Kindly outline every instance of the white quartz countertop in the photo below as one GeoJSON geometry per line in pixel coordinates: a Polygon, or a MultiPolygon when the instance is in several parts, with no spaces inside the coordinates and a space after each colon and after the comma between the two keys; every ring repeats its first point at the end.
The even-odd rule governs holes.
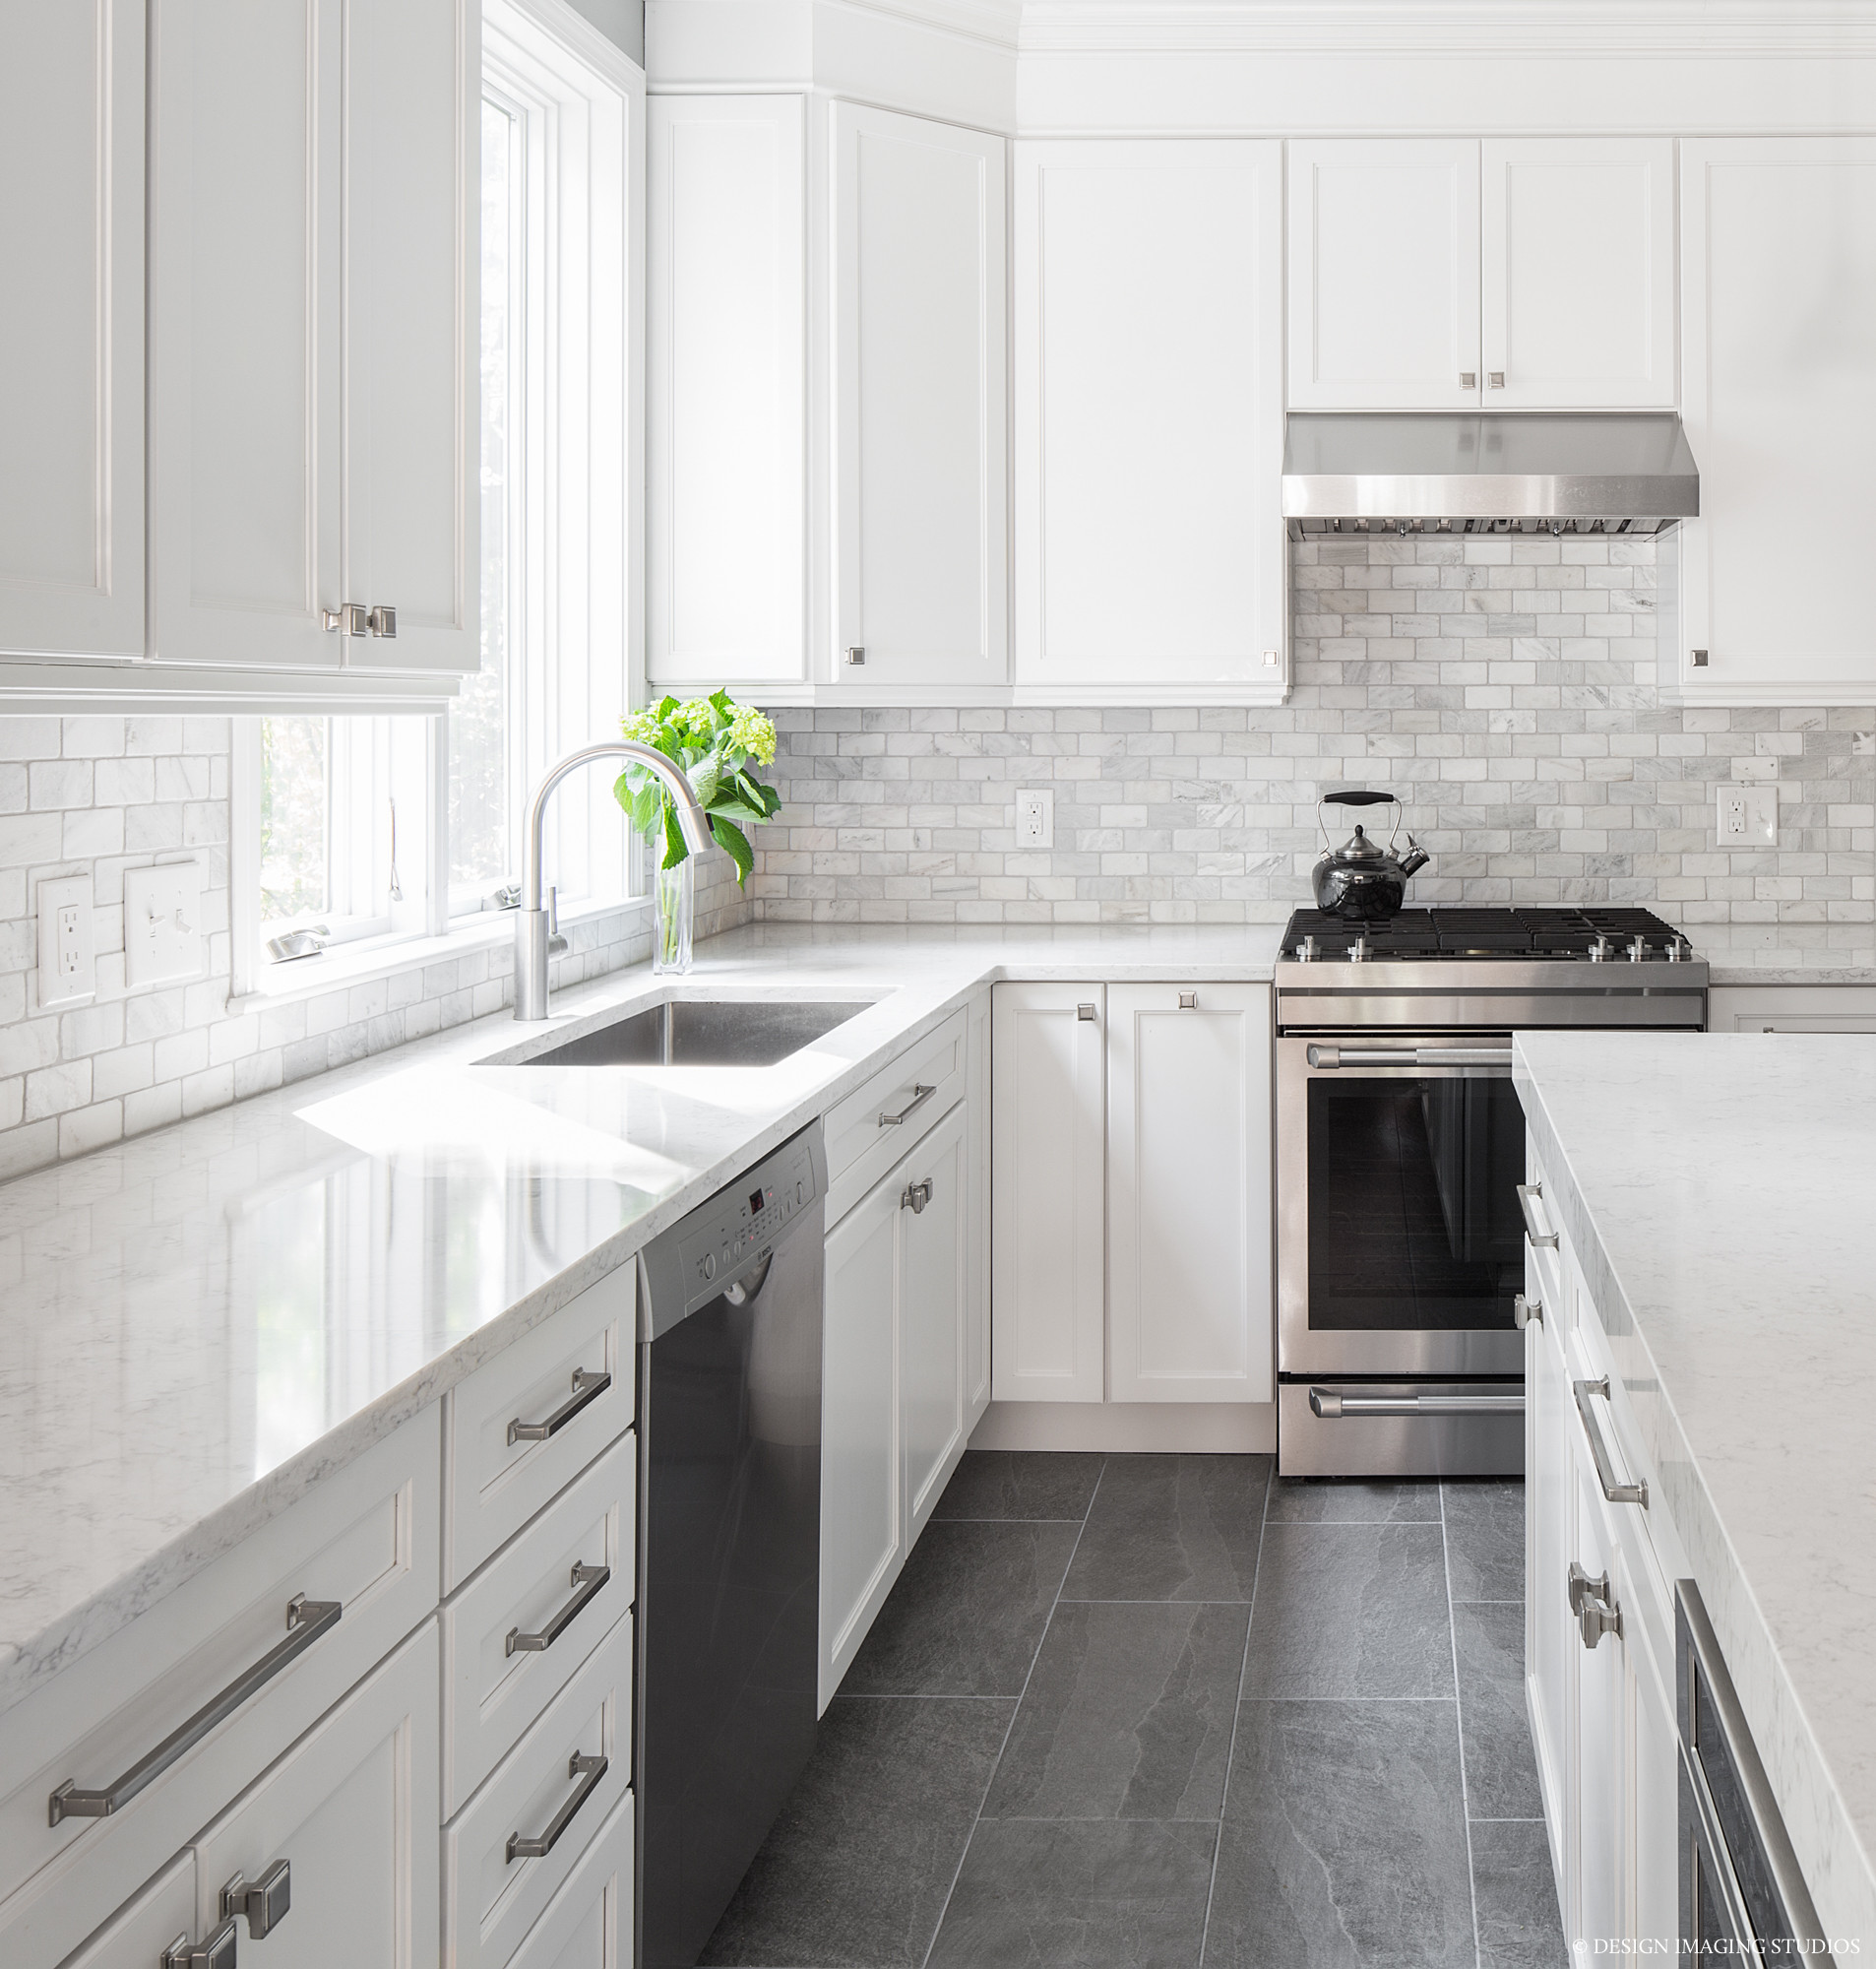
{"type": "Polygon", "coordinates": [[[1546,1176],[1546,1199],[1574,1243],[1660,1486],[1660,1503],[1686,1551],[1828,1936],[1876,1939],[1876,1036],[1532,1034],[1517,1039],[1514,1074],[1546,1176]]]}
{"type": "Polygon", "coordinates": [[[751,926],[704,943],[678,996],[851,996],[875,1003],[774,1068],[490,1066],[476,1063],[523,1041],[544,1048],[593,1016],[659,994],[645,967],[555,995],[551,1025],[519,1027],[507,1013],[0,1185],[0,1711],[100,1641],[582,1290],[853,1088],[988,981],[1024,979],[1269,980],[1278,929],[826,929],[751,926]]]}

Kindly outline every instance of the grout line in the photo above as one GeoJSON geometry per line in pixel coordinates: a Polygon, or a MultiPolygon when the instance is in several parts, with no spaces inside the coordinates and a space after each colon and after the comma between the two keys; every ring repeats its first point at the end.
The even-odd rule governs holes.
{"type": "Polygon", "coordinates": [[[954,1692],[857,1691],[837,1690],[834,1701],[921,1701],[944,1700],[989,1702],[1008,1702],[1010,1697],[954,1692]]]}
{"type": "Polygon", "coordinates": [[[1454,1699],[1458,1731],[1463,1813],[1467,1846],[1469,1893],[1471,1905],[1475,1969],[1483,1969],[1477,1908],[1477,1898],[1464,1732],[1464,1717],[1457,1653],[1457,1637],[1451,1582],[1450,1548],[1447,1537],[1445,1487],[1440,1486],[1443,1568],[1448,1604],[1449,1635],[1454,1683],[1454,1699]]]}
{"type": "MultiPolygon", "coordinates": [[[[976,1830],[982,1822],[984,1805],[993,1786],[1036,1663],[1048,1636],[1057,1609],[1061,1603],[1062,1588],[1070,1573],[1107,1467],[1105,1457],[1092,1493],[1047,1619],[1044,1623],[990,1771],[969,1832],[963,1847],[929,1942],[921,1960],[921,1969],[929,1963],[976,1830]]],[[[1073,1522],[1054,1520],[1038,1522],[1073,1522]]]]}
{"type": "Polygon", "coordinates": [[[1244,1707],[1244,1680],[1247,1672],[1257,1591],[1261,1578],[1263,1539],[1270,1523],[1269,1504],[1274,1484],[1275,1456],[1267,1463],[1265,1495],[1260,1520],[1258,1552],[1255,1559],[1240,1675],[1234,1700],[1229,1744],[1218,1816],[1213,1865],[1209,1879],[1198,1963],[1202,1969],[1209,1944],[1209,1932],[1223,1838],[1223,1828],[1234,1762],[1239,1721],[1244,1707]]]}

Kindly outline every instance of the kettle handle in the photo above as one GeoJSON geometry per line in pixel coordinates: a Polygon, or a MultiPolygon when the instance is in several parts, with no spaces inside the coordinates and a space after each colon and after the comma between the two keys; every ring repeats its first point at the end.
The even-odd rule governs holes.
{"type": "Polygon", "coordinates": [[[1383,791],[1348,789],[1322,794],[1318,801],[1319,826],[1327,847],[1334,853],[1334,844],[1330,842],[1322,812],[1323,807],[1329,804],[1359,807],[1385,803],[1395,804],[1396,812],[1387,850],[1392,854],[1394,839],[1398,833],[1401,817],[1401,803],[1397,794],[1383,791]]]}

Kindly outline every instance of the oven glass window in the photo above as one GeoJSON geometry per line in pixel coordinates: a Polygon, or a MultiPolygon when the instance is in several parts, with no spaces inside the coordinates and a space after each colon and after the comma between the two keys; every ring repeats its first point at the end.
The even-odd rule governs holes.
{"type": "Polygon", "coordinates": [[[1420,1078],[1321,1076],[1308,1083],[1309,1323],[1312,1329],[1345,1331],[1473,1330],[1514,1327],[1513,1300],[1524,1284],[1523,1224],[1515,1188],[1524,1175],[1525,1120],[1509,1076],[1450,1074],[1420,1078]]]}

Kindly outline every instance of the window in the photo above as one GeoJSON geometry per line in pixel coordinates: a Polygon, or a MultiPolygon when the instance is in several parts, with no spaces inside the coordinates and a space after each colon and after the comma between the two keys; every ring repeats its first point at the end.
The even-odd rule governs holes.
{"type": "MultiPolygon", "coordinates": [[[[642,75],[584,23],[557,7],[549,30],[542,0],[485,0],[480,129],[479,667],[443,717],[293,714],[239,722],[250,850],[236,888],[236,990],[269,970],[263,946],[288,928],[320,926],[328,943],[442,936],[509,904],[521,877],[528,793],[556,758],[614,731],[641,673],[637,476],[640,383],[642,75]]],[[[547,814],[544,866],[566,912],[614,906],[636,892],[636,857],[603,762],[565,784],[547,814]]]]}

